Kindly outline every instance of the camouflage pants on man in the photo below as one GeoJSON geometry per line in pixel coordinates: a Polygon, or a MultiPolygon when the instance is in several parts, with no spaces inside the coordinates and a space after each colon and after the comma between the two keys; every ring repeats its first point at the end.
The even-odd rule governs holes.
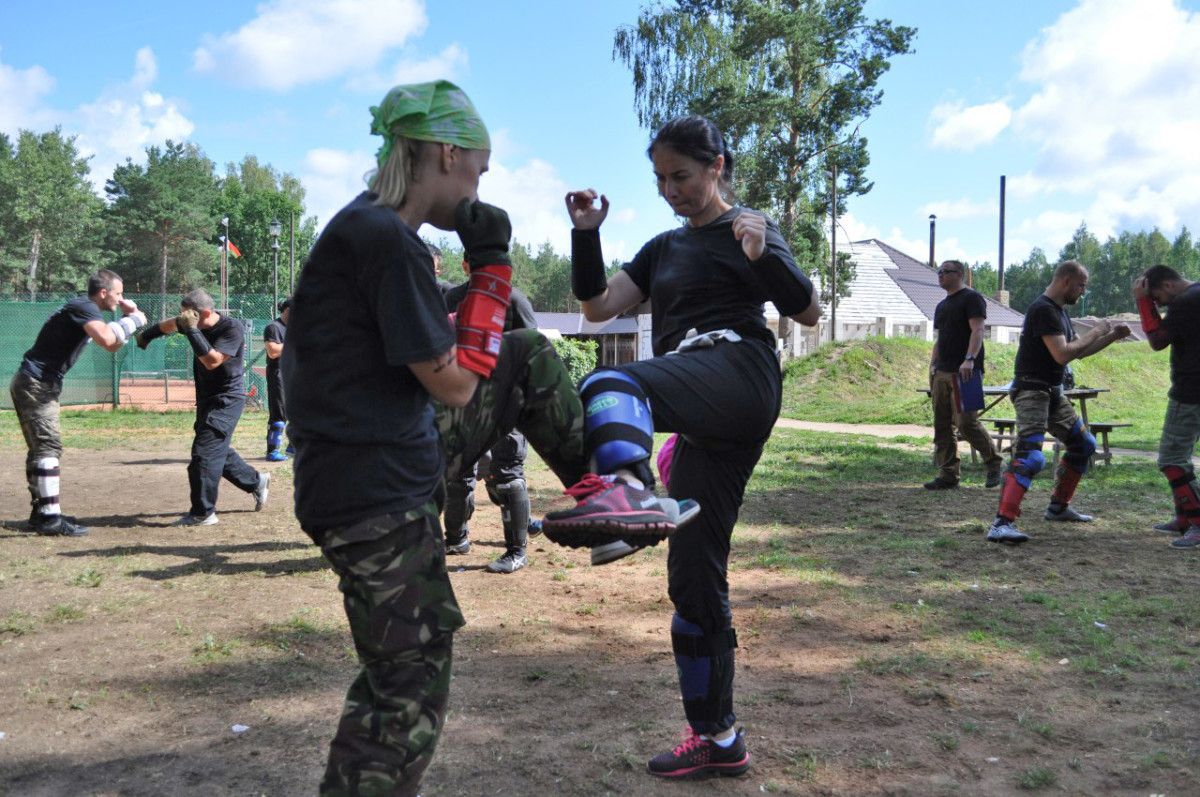
{"type": "MultiPolygon", "coordinates": [[[[339,585],[362,670],[349,690],[321,786],[323,795],[416,795],[442,729],[449,689],[453,632],[464,624],[447,572],[438,506],[432,501],[405,513],[376,517],[312,535],[341,579],[339,585]]],[[[473,463],[516,426],[566,485],[578,481],[586,470],[582,406],[568,374],[548,340],[534,329],[505,333],[498,365],[490,379],[481,381],[471,401],[462,408],[437,407],[437,419],[448,473],[459,473],[465,463],[473,463]]]]}

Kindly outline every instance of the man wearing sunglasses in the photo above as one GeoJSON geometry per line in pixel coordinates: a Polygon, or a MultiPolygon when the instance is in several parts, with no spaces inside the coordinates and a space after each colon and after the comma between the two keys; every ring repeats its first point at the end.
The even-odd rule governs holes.
{"type": "Polygon", "coordinates": [[[955,397],[957,381],[967,381],[978,371],[984,371],[984,323],[986,316],[986,303],[982,295],[963,285],[965,266],[958,260],[946,260],[937,271],[939,284],[948,294],[935,308],[934,327],[938,333],[930,361],[931,394],[934,416],[935,460],[939,470],[937,476],[923,485],[927,490],[955,489],[959,484],[960,464],[956,432],[979,453],[987,469],[985,487],[992,488],[1000,484],[1003,459],[978,417],[978,411],[962,411],[955,397]]]}

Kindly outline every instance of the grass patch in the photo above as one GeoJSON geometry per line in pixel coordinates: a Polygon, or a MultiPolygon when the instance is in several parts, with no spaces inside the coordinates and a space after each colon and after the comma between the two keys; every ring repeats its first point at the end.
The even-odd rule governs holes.
{"type": "Polygon", "coordinates": [[[1023,773],[1018,780],[1017,784],[1021,789],[1028,790],[1040,790],[1057,786],[1058,779],[1056,773],[1051,770],[1044,768],[1031,768],[1023,773]]]}
{"type": "Polygon", "coordinates": [[[103,573],[93,567],[88,567],[72,576],[67,583],[72,586],[76,586],[88,588],[98,588],[102,583],[104,578],[103,573]]]}
{"type": "Polygon", "coordinates": [[[0,619],[0,634],[11,634],[14,636],[22,636],[32,632],[36,627],[36,622],[32,615],[25,612],[13,611],[0,619]]]}
{"type": "MultiPolygon", "coordinates": [[[[809,356],[787,362],[782,416],[801,420],[850,423],[911,424],[933,426],[930,399],[918,390],[926,386],[931,343],[910,338],[871,339],[824,344],[809,356]]],[[[1096,356],[1072,363],[1077,384],[1110,388],[1088,407],[1093,420],[1132,423],[1133,428],[1116,430],[1110,438],[1113,446],[1155,451],[1164,414],[1169,383],[1169,353],[1152,351],[1145,344],[1125,343],[1110,347],[1096,356]]],[[[987,343],[985,381],[989,384],[1004,384],[1011,380],[1017,346],[987,343]]],[[[991,414],[1010,418],[1011,405],[1002,402],[991,414]]]]}
{"type": "Polygon", "coordinates": [[[47,613],[46,618],[47,622],[64,623],[80,620],[85,617],[85,612],[81,609],[75,606],[68,604],[58,604],[47,613]]]}
{"type": "Polygon", "coordinates": [[[210,664],[230,657],[240,644],[236,640],[222,641],[215,638],[213,634],[205,634],[199,645],[192,649],[193,659],[202,664],[210,664]]]}

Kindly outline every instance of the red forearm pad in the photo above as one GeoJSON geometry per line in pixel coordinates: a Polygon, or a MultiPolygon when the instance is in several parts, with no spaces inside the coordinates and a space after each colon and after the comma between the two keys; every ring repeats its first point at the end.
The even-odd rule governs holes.
{"type": "Polygon", "coordinates": [[[1161,324],[1161,320],[1154,302],[1148,295],[1137,297],[1137,304],[1143,331],[1147,334],[1154,332],[1160,328],[1161,324]]]}
{"type": "Polygon", "coordinates": [[[511,265],[487,265],[473,267],[470,274],[467,295],[457,309],[457,359],[459,366],[488,378],[496,366],[511,292],[511,265]]]}

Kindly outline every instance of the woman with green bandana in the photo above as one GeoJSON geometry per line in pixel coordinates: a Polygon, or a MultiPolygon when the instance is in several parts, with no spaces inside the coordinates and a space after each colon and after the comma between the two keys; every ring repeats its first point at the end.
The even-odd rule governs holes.
{"type": "MultiPolygon", "coordinates": [[[[487,130],[466,94],[448,81],[396,86],[372,112],[372,132],[384,138],[369,188],[330,219],[303,270],[294,298],[282,365],[294,446],[295,511],[299,522],[339,575],[348,621],[362,668],[348,692],[321,786],[322,794],[415,795],[441,732],[448,694],[453,633],[464,622],[447,575],[437,493],[445,470],[456,474],[517,426],[566,486],[580,480],[586,471],[581,404],[569,376],[548,341],[534,329],[501,333],[510,293],[509,222],[503,210],[477,201],[478,180],[488,166],[490,143],[487,130]],[[471,268],[470,287],[451,325],[419,227],[426,224],[458,233],[471,268]]],[[[648,528],[612,525],[569,532],[555,541],[579,547],[626,538],[652,545],[675,529],[670,521],[648,528]]]]}

